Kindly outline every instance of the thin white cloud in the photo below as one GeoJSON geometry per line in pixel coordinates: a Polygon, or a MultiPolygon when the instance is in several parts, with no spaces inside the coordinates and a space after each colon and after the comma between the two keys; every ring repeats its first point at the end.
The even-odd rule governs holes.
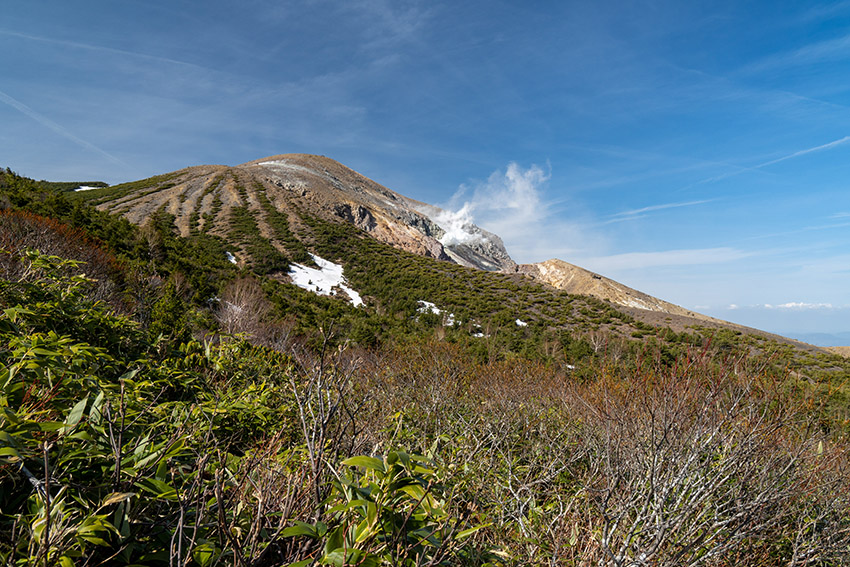
{"type": "Polygon", "coordinates": [[[812,64],[827,60],[842,59],[850,57],[850,34],[840,37],[812,43],[790,52],[777,54],[769,57],[749,68],[749,70],[757,71],[786,66],[812,64]]]}
{"type": "Polygon", "coordinates": [[[166,63],[208,71],[213,71],[209,68],[179,60],[147,54],[139,52],[125,50],[81,42],[51,38],[22,33],[4,29],[0,29],[0,35],[5,35],[37,42],[72,48],[137,58],[153,61],[166,63]]]}
{"type": "Polygon", "coordinates": [[[415,1],[411,2],[401,2],[386,0],[356,0],[341,5],[343,13],[349,13],[362,22],[363,33],[368,37],[364,47],[371,48],[387,48],[399,43],[408,43],[416,41],[423,26],[431,16],[426,4],[415,1]]]}
{"type": "Polygon", "coordinates": [[[708,203],[713,201],[716,199],[707,199],[703,200],[700,200],[684,202],[668,203],[648,206],[642,208],[625,211],[612,215],[612,218],[618,218],[629,217],[640,218],[644,213],[674,208],[687,207],[708,203]]]}
{"type": "Polygon", "coordinates": [[[759,164],[753,167],[752,169],[759,169],[765,167],[804,155],[829,149],[846,143],[850,140],[850,136],[844,136],[843,138],[817,146],[795,152],[782,157],[759,164]]]}
{"type": "Polygon", "coordinates": [[[753,254],[729,247],[718,247],[718,248],[673,250],[650,252],[635,252],[583,259],[581,265],[585,267],[601,273],[628,270],[675,266],[689,266],[724,263],[736,261],[752,255],[753,254]]]}
{"type": "Polygon", "coordinates": [[[732,310],[746,309],[753,310],[794,311],[829,310],[844,310],[848,307],[837,306],[827,302],[806,302],[797,301],[778,304],[758,304],[742,306],[735,304],[728,305],[725,309],[732,310]]]}
{"type": "Polygon", "coordinates": [[[829,303],[818,303],[796,302],[790,302],[778,305],[765,304],[763,308],[772,309],[794,309],[798,310],[807,309],[833,309],[833,305],[829,303]]]}
{"type": "Polygon", "coordinates": [[[704,179],[687,186],[686,188],[722,180],[737,176],[744,173],[756,171],[769,166],[805,155],[830,149],[850,142],[850,136],[845,136],[841,138],[827,143],[801,150],[749,167],[742,167],[734,171],[704,179]]]}
{"type": "Polygon", "coordinates": [[[124,162],[107,152],[93,144],[78,137],[65,128],[47,118],[21,102],[0,90],[0,100],[10,106],[44,126],[84,148],[95,152],[120,165],[127,166],[124,162]]]}

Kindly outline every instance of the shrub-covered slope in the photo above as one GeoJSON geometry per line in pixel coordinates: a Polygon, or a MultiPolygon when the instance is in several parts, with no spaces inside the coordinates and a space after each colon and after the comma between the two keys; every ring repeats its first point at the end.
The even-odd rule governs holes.
{"type": "Polygon", "coordinates": [[[850,417],[844,360],[730,329],[692,328],[682,333],[641,323],[600,301],[553,291],[517,276],[482,272],[401,251],[371,239],[354,227],[301,212],[291,235],[305,250],[343,264],[348,282],[364,296],[365,306],[355,308],[343,297],[322,297],[292,285],[279,270],[229,263],[226,252],[239,253],[228,236],[198,232],[180,237],[172,216],[161,210],[143,229],[7,171],[0,182],[0,488],[0,560],[7,565],[588,565],[846,565],[850,543],[850,468],[847,460],[850,417]],[[441,313],[423,311],[420,299],[439,305],[441,313]]]}

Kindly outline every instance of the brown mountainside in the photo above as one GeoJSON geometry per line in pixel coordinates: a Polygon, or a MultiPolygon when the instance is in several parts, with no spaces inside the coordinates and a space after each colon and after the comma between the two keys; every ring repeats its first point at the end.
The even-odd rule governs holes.
{"type": "Polygon", "coordinates": [[[534,279],[569,293],[593,296],[621,306],[709,321],[719,322],[719,320],[694,312],[628,287],[613,280],[561,260],[553,259],[538,263],[519,265],[519,271],[534,279]]]}
{"type": "Polygon", "coordinates": [[[282,252],[292,252],[291,245],[280,238],[280,230],[273,226],[273,217],[283,218],[293,234],[303,233],[303,212],[327,220],[354,224],[375,239],[409,252],[482,270],[517,273],[569,293],[593,296],[608,301],[642,321],[681,330],[693,324],[741,329],[745,328],[696,313],[630,288],[608,278],[557,259],[519,266],[511,259],[499,237],[471,224],[463,228],[472,237],[461,243],[439,241],[447,233],[435,220],[442,211],[436,207],[410,199],[379,184],[330,158],[303,154],[286,154],[264,158],[233,167],[218,165],[196,166],[144,180],[93,191],[85,197],[101,208],[125,215],[132,222],[142,225],[159,209],[174,215],[177,228],[184,236],[197,231],[221,236],[233,243],[232,235],[234,214],[240,210],[252,219],[262,237],[282,252]]]}
{"type": "Polygon", "coordinates": [[[287,215],[289,224],[297,226],[300,221],[296,211],[304,211],[328,220],[343,220],[358,226],[377,240],[419,255],[455,262],[470,267],[493,271],[513,271],[516,265],[507,253],[499,237],[474,227],[486,237],[481,243],[442,245],[443,229],[428,216],[415,209],[421,204],[407,198],[326,157],[301,154],[286,154],[260,159],[237,166],[202,166],[192,167],[152,179],[150,187],[141,187],[137,181],[132,190],[109,194],[98,202],[99,207],[123,214],[132,222],[142,225],[153,212],[163,208],[175,217],[176,225],[184,236],[195,230],[226,236],[233,208],[244,206],[257,222],[262,236],[275,243],[273,230],[265,219],[268,205],[287,215]]]}

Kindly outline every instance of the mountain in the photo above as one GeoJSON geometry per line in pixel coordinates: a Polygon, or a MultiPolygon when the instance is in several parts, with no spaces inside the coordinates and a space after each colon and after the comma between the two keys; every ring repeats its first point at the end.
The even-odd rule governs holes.
{"type": "Polygon", "coordinates": [[[523,264],[518,267],[519,271],[527,276],[572,294],[589,295],[625,307],[691,318],[703,321],[723,322],[659,299],[628,287],[613,280],[558,259],[551,260],[532,264],[523,264]]]}
{"type": "MultiPolygon", "coordinates": [[[[518,272],[537,281],[572,294],[589,295],[629,309],[636,309],[714,323],[724,323],[630,288],[610,279],[557,259],[519,266],[512,260],[498,236],[472,224],[459,227],[449,226],[447,212],[435,206],[408,198],[379,184],[327,157],[301,154],[284,154],[260,159],[236,166],[196,166],[148,179],[102,190],[90,189],[84,197],[95,202],[101,209],[122,214],[135,224],[142,224],[156,211],[161,210],[173,215],[180,234],[185,236],[197,231],[228,237],[231,233],[234,215],[250,216],[256,224],[256,235],[268,240],[270,246],[300,261],[309,261],[292,235],[303,225],[302,210],[326,220],[347,222],[379,241],[415,254],[487,271],[518,272]],[[284,234],[276,234],[275,219],[289,227],[284,234]]],[[[244,242],[235,256],[243,260],[250,256],[249,243],[244,242]]]]}
{"type": "MultiPolygon", "coordinates": [[[[210,165],[190,167],[139,181],[103,188],[92,187],[75,194],[102,210],[122,215],[134,224],[144,225],[160,212],[173,216],[173,223],[181,237],[197,234],[219,237],[228,245],[228,258],[240,266],[310,284],[313,291],[355,297],[360,290],[349,288],[342,275],[342,267],[331,260],[352,263],[350,250],[340,251],[336,259],[312,257],[321,239],[310,226],[311,219],[354,227],[377,241],[412,254],[482,271],[512,274],[562,292],[595,298],[616,306],[622,313],[652,327],[666,326],[680,332],[696,325],[750,332],[754,330],[697,313],[633,289],[608,278],[557,259],[519,266],[512,260],[499,237],[469,222],[459,226],[447,211],[399,194],[328,157],[304,154],[285,154],[262,158],[236,166],[210,165]],[[339,272],[332,276],[315,269],[319,262],[339,272]],[[299,263],[297,274],[289,272],[291,262],[299,263]]],[[[514,298],[504,297],[503,306],[524,304],[514,298]]],[[[424,292],[414,300],[431,302],[432,298],[424,292]]],[[[378,268],[373,264],[362,269],[375,273],[378,268]]],[[[551,321],[563,321],[563,316],[549,315],[551,321]]],[[[768,334],[773,340],[788,341],[783,337],[768,334]]],[[[373,282],[366,280],[360,285],[369,286],[373,282]]]]}
{"type": "MultiPolygon", "coordinates": [[[[0,430],[0,556],[15,564],[252,565],[608,565],[614,556],[634,564],[787,565],[802,557],[824,565],[845,565],[849,543],[850,489],[849,359],[741,328],[652,309],[673,307],[574,266],[553,260],[507,273],[466,267],[446,256],[415,254],[372,237],[383,214],[376,205],[344,195],[352,216],[337,214],[332,197],[287,197],[264,181],[267,166],[193,168],[115,187],[74,191],[0,171],[0,430]],[[554,288],[605,294],[611,302],[554,288]],[[375,221],[371,232],[359,227],[370,214],[375,221]]],[[[478,240],[486,254],[486,234],[468,225],[436,242],[442,246],[478,240]]],[[[390,217],[383,229],[405,231],[390,217]]],[[[427,217],[441,213],[404,204],[427,217]]]]}
{"type": "Polygon", "coordinates": [[[343,220],[361,229],[377,240],[416,254],[488,271],[512,271],[516,266],[497,236],[471,225],[470,230],[481,237],[469,242],[442,242],[447,232],[433,220],[440,210],[405,197],[326,157],[301,154],[287,154],[260,159],[237,166],[196,166],[142,181],[117,186],[106,191],[90,190],[85,198],[94,200],[101,209],[121,213],[133,223],[142,224],[154,211],[163,210],[175,216],[175,223],[183,237],[197,230],[212,234],[227,235],[234,212],[247,213],[256,220],[260,234],[281,251],[286,251],[286,243],[274,238],[276,232],[268,213],[292,225],[303,224],[298,211],[307,211],[325,220],[343,220]],[[432,210],[430,216],[419,209],[432,210]]]}

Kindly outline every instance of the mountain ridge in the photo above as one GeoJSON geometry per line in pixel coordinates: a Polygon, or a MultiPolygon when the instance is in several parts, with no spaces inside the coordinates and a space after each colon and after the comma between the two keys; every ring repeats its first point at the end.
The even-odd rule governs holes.
{"type": "MultiPolygon", "coordinates": [[[[155,210],[164,210],[175,217],[175,223],[182,236],[200,230],[227,237],[233,212],[243,209],[255,218],[258,234],[280,252],[292,254],[268,220],[270,214],[296,231],[303,222],[297,210],[308,210],[327,220],[341,220],[357,227],[375,239],[415,254],[482,270],[521,274],[559,290],[596,297],[623,307],[691,318],[696,321],[733,325],[675,305],[559,259],[520,265],[513,261],[499,236],[470,223],[461,226],[462,239],[448,232],[454,227],[442,226],[448,212],[433,205],[412,199],[383,186],[331,158],[308,154],[279,154],[250,161],[236,166],[214,165],[193,166],[144,180],[86,192],[85,198],[94,202],[101,209],[122,214],[132,222],[142,225],[155,210]]],[[[248,256],[243,245],[240,258],[248,256]]],[[[307,260],[302,249],[299,259],[307,260]]]]}

